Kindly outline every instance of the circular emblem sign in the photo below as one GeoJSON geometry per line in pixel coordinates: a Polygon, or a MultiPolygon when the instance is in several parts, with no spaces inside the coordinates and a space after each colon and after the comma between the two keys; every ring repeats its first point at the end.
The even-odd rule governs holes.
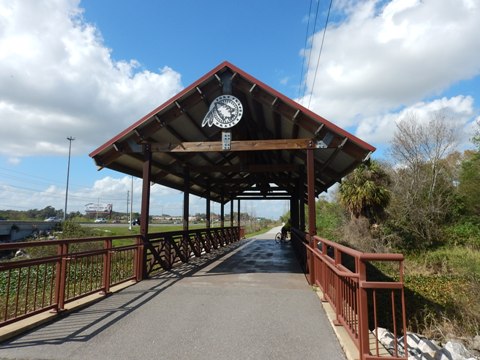
{"type": "Polygon", "coordinates": [[[208,111],[202,123],[203,128],[207,123],[209,127],[210,126],[215,125],[220,128],[230,128],[237,124],[241,120],[243,113],[243,107],[239,99],[231,95],[221,95],[214,100],[210,106],[208,111]]]}

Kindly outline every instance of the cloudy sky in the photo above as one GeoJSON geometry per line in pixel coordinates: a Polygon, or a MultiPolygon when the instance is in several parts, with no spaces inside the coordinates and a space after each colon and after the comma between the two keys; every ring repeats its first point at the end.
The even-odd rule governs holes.
{"type": "MultiPolygon", "coordinates": [[[[69,190],[69,211],[82,211],[88,202],[112,203],[115,211],[125,211],[132,178],[107,170],[98,171],[87,154],[99,146],[223,61],[228,61],[378,148],[376,157],[382,157],[394,132],[396,122],[413,113],[421,120],[438,111],[446,113],[461,133],[461,146],[466,147],[475,123],[479,118],[480,86],[480,0],[409,0],[375,1],[334,0],[326,30],[328,1],[291,0],[263,1],[190,0],[162,2],[153,0],[134,1],[62,0],[0,0],[0,209],[24,210],[52,206],[63,210],[64,204],[69,142],[66,137],[73,136],[69,190]]],[[[152,189],[152,213],[181,214],[180,192],[155,185],[152,189]]],[[[258,216],[277,218],[286,210],[285,203],[271,202],[246,204],[243,208],[258,216]]],[[[196,198],[191,201],[191,213],[204,212],[204,201],[196,198]]],[[[141,184],[139,180],[134,180],[134,210],[138,210],[141,184]]]]}

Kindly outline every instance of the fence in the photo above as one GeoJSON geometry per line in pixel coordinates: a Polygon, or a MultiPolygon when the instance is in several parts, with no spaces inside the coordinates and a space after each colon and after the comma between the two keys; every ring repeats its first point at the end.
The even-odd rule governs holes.
{"type": "Polygon", "coordinates": [[[111,287],[133,280],[137,281],[154,272],[163,269],[169,269],[177,263],[186,262],[192,257],[196,257],[239,240],[240,228],[214,228],[208,229],[149,234],[149,240],[145,245],[140,236],[93,237],[89,238],[8,243],[0,244],[0,255],[21,249],[27,253],[29,258],[0,262],[0,327],[45,311],[62,312],[66,303],[97,293],[108,294],[111,287]]]}
{"type": "Polygon", "coordinates": [[[403,254],[374,254],[361,252],[316,236],[312,237],[311,241],[307,242],[305,233],[293,229],[292,234],[294,248],[310,283],[319,287],[323,294],[323,301],[328,301],[336,313],[335,323],[344,327],[359,350],[360,359],[404,359],[408,357],[401,349],[407,349],[406,336],[400,345],[398,338],[406,333],[406,320],[403,279],[403,254]],[[384,349],[378,340],[378,327],[393,329],[394,339],[391,349],[384,349]],[[389,262],[398,267],[398,279],[390,279],[375,268],[375,262],[389,262]]]}

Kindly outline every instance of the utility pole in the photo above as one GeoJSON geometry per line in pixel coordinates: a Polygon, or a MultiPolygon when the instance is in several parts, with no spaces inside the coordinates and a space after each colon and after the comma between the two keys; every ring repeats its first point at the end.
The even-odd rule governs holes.
{"type": "Polygon", "coordinates": [[[76,139],[71,136],[66,138],[69,142],[69,148],[68,159],[67,172],[66,191],[65,200],[65,204],[63,220],[65,221],[66,220],[67,212],[68,195],[69,183],[70,162],[71,152],[71,142],[76,139]]]}

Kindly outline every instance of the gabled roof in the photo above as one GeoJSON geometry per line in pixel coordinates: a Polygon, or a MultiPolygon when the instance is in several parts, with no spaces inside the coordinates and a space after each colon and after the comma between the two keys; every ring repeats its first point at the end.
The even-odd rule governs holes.
{"type": "Polygon", "coordinates": [[[306,196],[306,147],[315,148],[315,194],[318,195],[340,180],[364,160],[375,148],[271,88],[228,62],[224,62],[90,154],[100,168],[105,167],[141,178],[144,159],[141,147],[148,143],[152,150],[152,181],[179,190],[185,190],[185,178],[188,171],[190,193],[203,197],[209,193],[212,200],[219,202],[227,202],[235,198],[284,198],[292,194],[298,194],[297,189],[306,196]],[[239,99],[243,106],[243,116],[239,123],[231,128],[232,150],[240,151],[218,150],[213,144],[222,140],[222,128],[202,126],[202,122],[213,100],[223,94],[230,94],[239,99]]]}

